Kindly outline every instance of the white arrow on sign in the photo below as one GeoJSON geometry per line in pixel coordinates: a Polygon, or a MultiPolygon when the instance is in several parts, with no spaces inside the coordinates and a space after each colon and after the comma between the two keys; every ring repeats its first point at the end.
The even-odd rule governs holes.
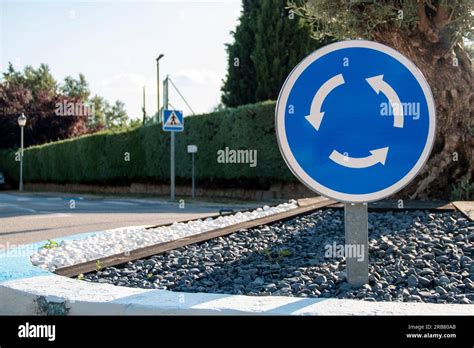
{"type": "Polygon", "coordinates": [[[352,168],[365,168],[370,167],[378,163],[384,165],[388,154],[389,146],[384,148],[376,149],[370,151],[371,155],[366,157],[358,158],[353,158],[342,154],[335,150],[330,154],[329,158],[336,163],[345,167],[352,168]]]}
{"type": "Polygon", "coordinates": [[[398,96],[394,89],[385,81],[383,79],[384,75],[377,75],[366,80],[372,88],[378,95],[380,91],[388,98],[393,110],[394,120],[393,126],[399,128],[403,128],[404,124],[404,117],[402,105],[398,96]]]}
{"type": "Polygon", "coordinates": [[[338,74],[333,77],[327,81],[319,88],[312,101],[310,111],[310,115],[306,116],[305,117],[312,126],[318,131],[322,120],[324,114],[321,110],[322,105],[325,99],[330,92],[337,87],[341,85],[345,82],[342,74],[338,74]]]}

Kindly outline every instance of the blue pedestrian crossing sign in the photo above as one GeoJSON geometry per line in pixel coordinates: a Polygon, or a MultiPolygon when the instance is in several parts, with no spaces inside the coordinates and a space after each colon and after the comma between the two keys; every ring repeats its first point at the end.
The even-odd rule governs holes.
{"type": "Polygon", "coordinates": [[[362,40],[349,40],[328,45],[314,52],[301,61],[288,76],[280,92],[276,108],[276,133],[281,152],[288,166],[300,181],[317,193],[340,201],[357,203],[379,200],[399,191],[415,177],[427,161],[433,145],[435,132],[435,105],[429,85],[417,67],[403,55],[390,47],[374,42],[362,40]]]}
{"type": "Polygon", "coordinates": [[[163,115],[163,122],[162,127],[163,131],[172,132],[182,132],[184,129],[184,120],[182,111],[172,110],[164,110],[163,115]]]}

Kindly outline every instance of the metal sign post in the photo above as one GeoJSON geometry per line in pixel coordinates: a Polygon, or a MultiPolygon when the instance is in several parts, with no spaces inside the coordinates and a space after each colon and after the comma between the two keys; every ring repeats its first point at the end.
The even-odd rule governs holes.
{"type": "Polygon", "coordinates": [[[191,154],[192,158],[192,197],[194,200],[195,196],[195,153],[197,153],[198,149],[199,148],[195,145],[188,145],[187,150],[187,152],[191,154]]]}
{"type": "Polygon", "coordinates": [[[192,197],[194,200],[195,196],[195,174],[194,157],[194,153],[192,153],[192,197]]]}
{"type": "Polygon", "coordinates": [[[175,133],[171,131],[171,137],[170,142],[171,140],[170,149],[170,198],[171,200],[175,200],[175,133]]]}
{"type": "Polygon", "coordinates": [[[170,199],[175,201],[175,132],[182,132],[184,129],[184,120],[182,111],[172,110],[168,110],[169,101],[168,90],[168,76],[164,81],[163,85],[164,91],[164,103],[163,120],[162,127],[163,131],[170,132],[170,199]]]}
{"type": "Polygon", "coordinates": [[[403,55],[388,46],[365,40],[348,40],[324,46],[303,59],[288,76],[278,97],[275,125],[279,147],[283,157],[295,176],[304,184],[319,194],[345,203],[345,223],[347,280],[354,288],[368,282],[368,222],[367,203],[385,198],[400,190],[415,178],[428,159],[434,142],[435,128],[435,105],[429,85],[417,67],[403,55]]]}
{"type": "Polygon", "coordinates": [[[346,260],[347,282],[354,287],[359,287],[368,282],[368,207],[366,203],[344,203],[344,210],[345,234],[345,244],[351,247],[346,249],[351,251],[346,256],[346,260]]]}

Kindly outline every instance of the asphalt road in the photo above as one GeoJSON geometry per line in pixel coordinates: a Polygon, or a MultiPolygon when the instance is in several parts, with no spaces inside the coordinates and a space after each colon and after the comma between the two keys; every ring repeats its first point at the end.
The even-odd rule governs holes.
{"type": "Polygon", "coordinates": [[[211,203],[185,203],[185,208],[180,208],[178,203],[154,199],[117,199],[108,197],[104,198],[91,196],[55,194],[20,194],[7,192],[0,194],[0,249],[12,247],[16,245],[28,243],[85,232],[90,232],[126,226],[151,225],[165,224],[218,214],[220,209],[229,208],[236,210],[249,208],[255,204],[247,206],[211,203]]]}

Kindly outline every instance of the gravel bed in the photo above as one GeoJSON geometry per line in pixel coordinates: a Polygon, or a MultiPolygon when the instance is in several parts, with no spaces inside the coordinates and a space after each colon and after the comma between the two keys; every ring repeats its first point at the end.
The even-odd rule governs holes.
{"type": "Polygon", "coordinates": [[[358,289],[352,289],[346,281],[344,256],[329,258],[325,256],[326,245],[344,245],[344,219],[342,210],[327,209],[286,221],[246,230],[198,244],[184,247],[159,255],[84,275],[83,280],[122,286],[189,292],[201,292],[235,294],[360,299],[370,301],[390,301],[474,304],[473,254],[474,224],[458,212],[432,213],[428,211],[369,213],[369,283],[358,289]]]}

